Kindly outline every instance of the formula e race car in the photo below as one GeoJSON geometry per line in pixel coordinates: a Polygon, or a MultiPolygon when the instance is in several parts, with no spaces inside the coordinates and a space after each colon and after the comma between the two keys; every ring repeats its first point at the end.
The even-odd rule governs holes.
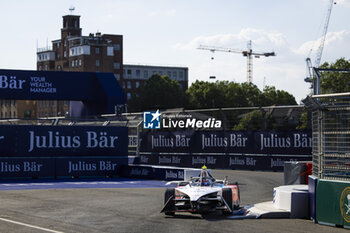
{"type": "Polygon", "coordinates": [[[183,181],[177,182],[178,186],[175,188],[169,188],[165,191],[164,200],[164,208],[160,211],[166,214],[164,215],[175,215],[175,212],[188,212],[205,215],[212,212],[221,211],[228,214],[239,208],[240,200],[239,187],[237,183],[233,184],[229,184],[226,177],[225,180],[215,180],[204,165],[198,177],[192,177],[187,181],[183,181]]]}

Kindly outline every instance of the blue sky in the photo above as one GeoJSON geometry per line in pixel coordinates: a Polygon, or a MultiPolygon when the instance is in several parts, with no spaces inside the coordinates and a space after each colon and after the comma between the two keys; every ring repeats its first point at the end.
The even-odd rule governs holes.
{"type": "MultiPolygon", "coordinates": [[[[311,58],[314,62],[319,39],[321,35],[329,0],[240,0],[137,0],[62,0],[58,1],[36,0],[0,1],[0,27],[2,31],[0,39],[0,69],[28,69],[32,70],[36,68],[36,47],[45,47],[46,43],[59,38],[63,15],[69,14],[69,6],[75,6],[74,14],[81,15],[81,25],[84,35],[97,31],[108,34],[122,34],[124,39],[124,63],[135,64],[179,65],[189,67],[189,82],[197,80],[209,81],[209,76],[216,76],[218,80],[226,80],[238,82],[246,82],[246,58],[240,54],[203,51],[196,48],[201,44],[245,50],[248,40],[252,40],[253,51],[266,52],[275,51],[276,57],[253,59],[253,81],[261,90],[264,83],[292,93],[298,102],[309,93],[309,85],[303,81],[306,75],[305,59],[312,48],[311,58]]],[[[332,11],[326,42],[321,62],[325,61],[332,62],[341,57],[349,59],[350,49],[350,0],[338,0],[332,11]]]]}

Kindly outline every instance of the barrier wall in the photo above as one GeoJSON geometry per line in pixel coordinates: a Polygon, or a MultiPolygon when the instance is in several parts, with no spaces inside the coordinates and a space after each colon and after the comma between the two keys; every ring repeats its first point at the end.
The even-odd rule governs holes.
{"type": "Polygon", "coordinates": [[[128,164],[128,157],[86,157],[83,156],[79,157],[43,158],[36,157],[26,158],[0,158],[0,178],[50,178],[71,177],[94,176],[99,176],[103,177],[110,176],[115,176],[119,175],[121,167],[128,164]]]}
{"type": "Polygon", "coordinates": [[[317,183],[316,190],[316,218],[319,223],[323,224],[339,226],[350,227],[350,182],[332,181],[319,179],[317,183]]]}
{"type": "Polygon", "coordinates": [[[114,127],[92,126],[48,126],[26,125],[0,125],[0,157],[40,157],[63,156],[127,156],[128,142],[128,131],[127,127],[114,127]]]}
{"type": "Polygon", "coordinates": [[[279,171],[283,171],[285,161],[306,161],[311,160],[312,156],[293,156],[289,155],[285,156],[281,155],[206,155],[191,155],[151,154],[144,154],[140,156],[139,161],[135,162],[142,164],[185,167],[201,168],[204,164],[208,167],[214,169],[214,168],[231,169],[254,170],[279,171]]]}
{"type": "MultiPolygon", "coordinates": [[[[120,172],[120,176],[131,178],[151,179],[171,181],[176,180],[188,180],[195,175],[196,177],[200,175],[201,169],[187,168],[175,167],[163,166],[141,165],[129,165],[127,166],[122,166],[120,172]]],[[[211,169],[208,169],[208,172],[211,173],[211,169]]]]}
{"type": "Polygon", "coordinates": [[[311,131],[304,131],[300,130],[290,131],[198,131],[189,130],[185,131],[177,131],[165,132],[159,131],[143,133],[140,134],[141,139],[140,152],[161,153],[226,153],[249,154],[264,154],[287,155],[311,155],[312,145],[312,136],[311,131]]]}
{"type": "Polygon", "coordinates": [[[0,125],[0,178],[36,177],[43,178],[82,176],[110,176],[117,175],[120,166],[128,164],[128,127],[85,126],[48,126],[26,125],[0,125]]]}
{"type": "Polygon", "coordinates": [[[184,173],[186,169],[186,168],[167,167],[159,166],[137,165],[130,165],[126,166],[122,166],[120,175],[124,177],[133,178],[149,179],[164,180],[184,180],[184,173]]]}
{"type": "Polygon", "coordinates": [[[315,222],[317,221],[316,216],[316,196],[317,178],[314,176],[309,176],[308,178],[308,182],[309,200],[310,210],[310,214],[311,220],[312,218],[315,222]]]}
{"type": "Polygon", "coordinates": [[[145,164],[199,168],[205,164],[211,168],[239,169],[252,170],[260,170],[283,171],[285,161],[311,161],[312,137],[311,131],[296,130],[294,131],[201,131],[187,130],[185,131],[159,131],[145,132],[140,134],[140,156],[138,163],[145,164]]]}

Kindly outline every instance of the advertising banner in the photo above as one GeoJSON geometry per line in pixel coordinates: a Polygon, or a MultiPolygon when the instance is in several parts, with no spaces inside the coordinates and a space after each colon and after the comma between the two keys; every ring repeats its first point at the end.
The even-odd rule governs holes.
{"type": "Polygon", "coordinates": [[[115,105],[124,105],[126,102],[126,96],[119,84],[113,73],[93,72],[79,72],[45,71],[13,70],[0,70],[0,99],[31,100],[68,100],[72,101],[70,111],[71,116],[77,117],[89,115],[97,115],[111,113],[115,113],[115,105]]]}
{"type": "Polygon", "coordinates": [[[126,166],[122,166],[120,171],[120,175],[123,177],[133,178],[150,179],[155,179],[155,169],[151,166],[133,165],[128,165],[126,166]]]}
{"type": "Polygon", "coordinates": [[[332,181],[319,179],[317,183],[316,190],[316,218],[319,223],[329,224],[341,226],[345,226],[350,227],[350,182],[332,181]]]}
{"type": "Polygon", "coordinates": [[[82,100],[95,101],[96,99],[101,100],[105,100],[107,96],[113,97],[117,104],[121,104],[125,103],[126,98],[113,74],[109,73],[79,72],[46,71],[13,70],[0,70],[0,99],[35,100],[82,100]]]}
{"type": "Polygon", "coordinates": [[[126,156],[128,152],[128,131],[127,127],[114,127],[92,126],[41,126],[27,125],[23,126],[9,125],[0,125],[0,157],[33,157],[74,156],[126,156]]]}
{"type": "Polygon", "coordinates": [[[231,153],[254,154],[271,154],[294,155],[311,155],[312,145],[312,136],[311,131],[197,131],[190,130],[186,131],[164,132],[159,131],[153,132],[141,133],[141,139],[140,152],[189,153],[231,153]]]}
{"type": "Polygon", "coordinates": [[[294,156],[288,155],[284,156],[280,155],[268,155],[264,156],[245,155],[191,155],[159,154],[155,155],[149,154],[144,154],[140,156],[140,164],[145,164],[167,166],[187,167],[192,168],[201,168],[204,164],[209,168],[236,169],[246,170],[250,170],[283,171],[285,161],[309,161],[313,158],[311,156],[294,156]]]}
{"type": "Polygon", "coordinates": [[[12,177],[22,178],[26,177],[33,178],[42,177],[51,178],[55,176],[54,159],[50,158],[0,158],[0,178],[14,178],[12,177]]]}
{"type": "Polygon", "coordinates": [[[81,157],[77,158],[59,158],[55,159],[55,169],[57,177],[64,176],[115,176],[119,171],[121,165],[126,165],[128,161],[128,157],[120,158],[92,158],[81,157]]]}
{"type": "Polygon", "coordinates": [[[127,166],[122,166],[120,174],[122,176],[130,178],[152,179],[165,180],[184,180],[184,169],[182,168],[166,167],[159,166],[137,165],[129,165],[127,166]]]}

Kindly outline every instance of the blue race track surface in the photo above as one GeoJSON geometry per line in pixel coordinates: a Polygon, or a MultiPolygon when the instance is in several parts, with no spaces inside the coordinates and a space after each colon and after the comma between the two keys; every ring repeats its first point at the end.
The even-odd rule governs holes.
{"type": "Polygon", "coordinates": [[[106,179],[69,179],[47,180],[22,180],[0,181],[0,190],[22,190],[45,189],[69,189],[92,188],[160,188],[167,187],[165,181],[143,180],[136,179],[116,178],[110,178],[106,179]]]}

